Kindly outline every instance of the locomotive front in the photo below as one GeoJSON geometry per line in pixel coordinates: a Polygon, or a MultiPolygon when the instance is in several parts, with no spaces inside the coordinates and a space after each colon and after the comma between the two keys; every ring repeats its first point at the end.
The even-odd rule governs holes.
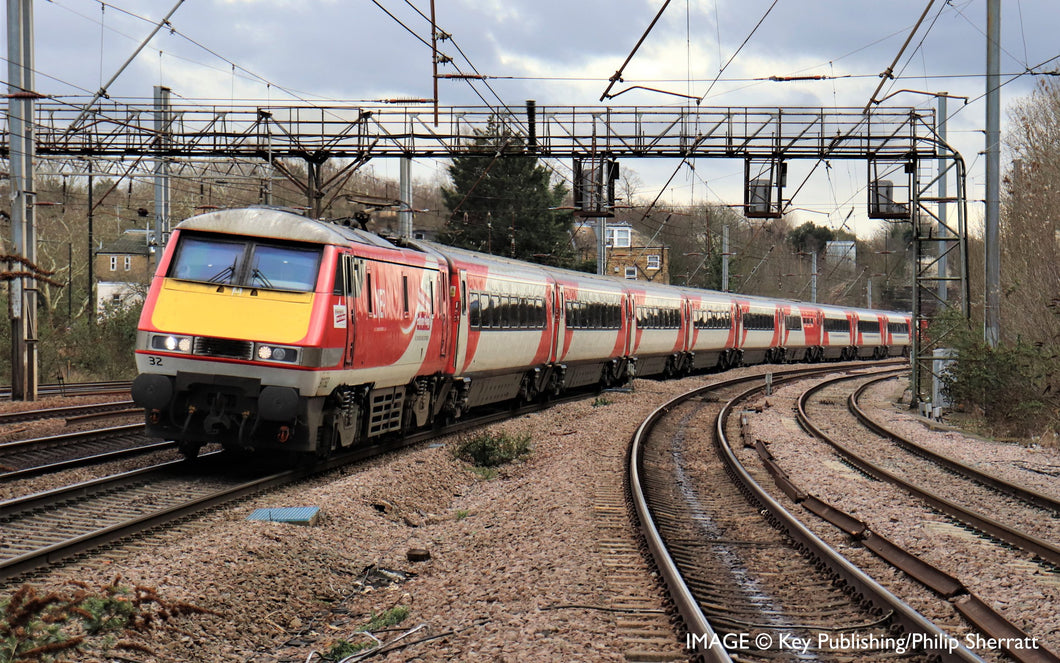
{"type": "Polygon", "coordinates": [[[177,441],[184,455],[194,456],[204,443],[218,442],[227,448],[249,449],[276,446],[295,451],[312,450],[317,423],[306,398],[316,393],[320,366],[336,361],[322,350],[322,325],[316,324],[328,303],[326,293],[317,292],[329,237],[315,225],[307,227],[297,215],[262,209],[219,211],[186,220],[175,229],[154,277],[139,323],[136,358],[139,374],[132,386],[133,401],[145,408],[149,435],[177,441]]]}

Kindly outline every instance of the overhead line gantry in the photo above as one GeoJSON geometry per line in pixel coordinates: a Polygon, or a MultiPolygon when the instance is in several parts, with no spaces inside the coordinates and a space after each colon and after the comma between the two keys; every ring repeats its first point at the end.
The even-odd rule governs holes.
{"type": "MultiPolygon", "coordinates": [[[[55,100],[41,99],[36,105],[34,136],[38,159],[54,159],[64,168],[81,169],[88,160],[113,164],[128,160],[192,160],[247,159],[272,165],[298,184],[298,175],[284,166],[284,160],[297,159],[306,163],[306,181],[299,184],[306,193],[311,215],[318,216],[325,189],[343,181],[342,177],[375,158],[446,158],[467,153],[468,146],[492,122],[520,139],[494,151],[499,157],[528,154],[543,159],[575,158],[581,172],[594,172],[594,166],[626,158],[743,159],[746,173],[744,211],[748,217],[781,216],[785,162],[795,159],[860,160],[868,164],[868,216],[913,223],[916,259],[913,302],[915,330],[913,347],[915,399],[922,399],[921,378],[932,372],[931,355],[936,341],[929,341],[921,324],[937,303],[968,309],[965,166],[960,156],[938,137],[934,110],[911,108],[774,108],[768,107],[538,106],[532,102],[517,110],[482,107],[431,108],[389,105],[344,105],[148,106],[108,101],[94,106],[73,132],[68,129],[85,111],[55,100]],[[320,166],[332,159],[346,160],[338,174],[322,182],[320,166]],[[962,266],[953,276],[939,276],[936,266],[941,255],[962,266]],[[932,195],[942,178],[953,183],[950,196],[932,195]],[[937,296],[939,287],[957,290],[947,304],[937,296]],[[932,172],[939,159],[949,164],[940,175],[932,172]],[[956,207],[956,215],[939,214],[944,207],[956,207]]],[[[10,156],[10,127],[4,126],[0,155],[10,156]]],[[[588,215],[607,215],[607,209],[595,209],[588,215]]]]}

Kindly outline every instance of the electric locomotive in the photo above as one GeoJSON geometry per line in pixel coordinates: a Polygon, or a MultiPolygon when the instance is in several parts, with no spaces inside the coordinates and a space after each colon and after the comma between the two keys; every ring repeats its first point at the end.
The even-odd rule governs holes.
{"type": "Polygon", "coordinates": [[[908,314],[841,308],[609,278],[476,253],[424,241],[391,242],[371,233],[269,207],[215,211],[190,218],[177,225],[159,262],[139,321],[136,358],[139,373],[132,386],[133,400],[145,410],[149,435],[177,441],[183,454],[193,457],[204,444],[216,442],[227,448],[324,455],[369,439],[459,418],[469,409],[492,403],[544,399],[578,387],[620,385],[637,376],[675,377],[706,369],[724,369],[751,363],[894,356],[906,352],[910,343],[908,314]]]}

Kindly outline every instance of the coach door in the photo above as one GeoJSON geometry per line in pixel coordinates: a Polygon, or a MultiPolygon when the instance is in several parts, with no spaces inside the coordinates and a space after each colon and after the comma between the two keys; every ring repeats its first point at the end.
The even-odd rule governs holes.
{"type": "Polygon", "coordinates": [[[341,254],[340,259],[339,277],[335,289],[341,296],[341,305],[337,307],[334,313],[334,323],[336,327],[345,327],[346,333],[346,339],[343,363],[344,367],[349,368],[353,365],[356,334],[357,304],[356,298],[360,295],[364,283],[366,270],[364,260],[349,254],[341,254]]]}
{"type": "Polygon", "coordinates": [[[552,294],[552,327],[553,331],[552,348],[552,354],[551,361],[560,361],[563,348],[561,344],[565,334],[565,306],[563,285],[555,284],[552,294]]]}
{"type": "Polygon", "coordinates": [[[468,303],[467,274],[466,270],[458,270],[458,284],[451,284],[451,290],[456,296],[452,297],[454,304],[452,314],[452,323],[455,327],[454,342],[456,349],[454,353],[454,372],[459,375],[464,370],[467,353],[467,340],[469,332],[467,315],[468,303]],[[458,287],[459,291],[455,292],[458,287]]]}
{"type": "MultiPolygon", "coordinates": [[[[449,340],[451,332],[448,317],[447,303],[445,299],[445,295],[448,291],[448,272],[443,270],[438,272],[439,286],[436,294],[434,287],[434,281],[433,276],[430,281],[431,287],[432,311],[437,311],[437,317],[440,318],[441,340],[440,355],[447,358],[449,350],[449,340]],[[438,302],[433,301],[437,296],[438,302]]],[[[438,324],[439,319],[432,319],[432,326],[438,324]]]]}

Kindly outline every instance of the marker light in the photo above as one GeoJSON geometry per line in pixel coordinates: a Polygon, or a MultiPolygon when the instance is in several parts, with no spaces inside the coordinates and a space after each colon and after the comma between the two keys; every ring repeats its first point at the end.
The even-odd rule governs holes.
{"type": "Polygon", "coordinates": [[[170,352],[177,352],[187,354],[191,353],[193,348],[192,337],[188,336],[168,335],[160,335],[151,336],[151,348],[157,350],[162,350],[170,352]]]}
{"type": "Polygon", "coordinates": [[[263,344],[257,344],[255,353],[257,358],[263,361],[280,362],[294,364],[298,362],[298,352],[297,348],[263,344]]]}

